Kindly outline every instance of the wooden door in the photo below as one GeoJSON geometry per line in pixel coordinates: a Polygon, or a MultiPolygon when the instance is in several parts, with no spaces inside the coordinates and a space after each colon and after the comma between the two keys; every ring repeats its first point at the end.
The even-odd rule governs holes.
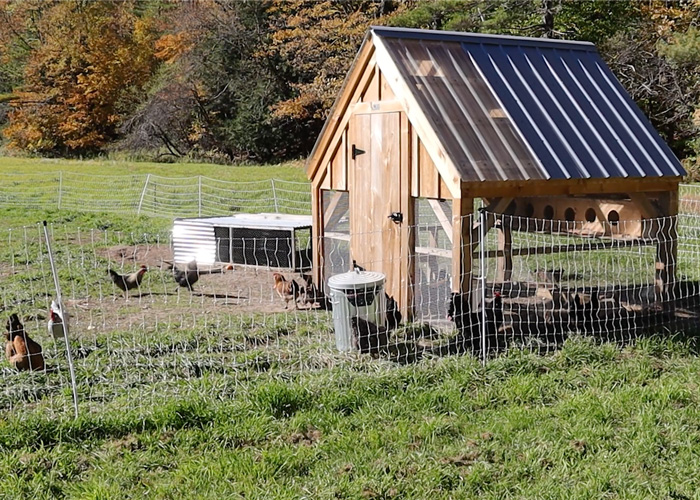
{"type": "Polygon", "coordinates": [[[401,225],[391,221],[391,213],[404,213],[401,197],[400,129],[400,112],[387,113],[356,114],[351,118],[348,143],[350,204],[351,256],[358,264],[368,270],[381,272],[386,275],[385,291],[398,300],[400,296],[401,276],[401,225]]]}

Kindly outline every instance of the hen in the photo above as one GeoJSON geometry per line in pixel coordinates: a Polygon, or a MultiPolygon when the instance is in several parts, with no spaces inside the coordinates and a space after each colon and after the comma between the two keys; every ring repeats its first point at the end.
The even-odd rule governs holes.
{"type": "Polygon", "coordinates": [[[64,313],[55,301],[52,301],[50,306],[49,315],[48,328],[49,334],[55,338],[64,338],[64,326],[68,321],[68,315],[64,313]]]}
{"type": "Polygon", "coordinates": [[[298,308],[297,299],[300,297],[300,288],[297,282],[292,279],[288,281],[281,273],[273,273],[274,284],[273,286],[278,295],[285,300],[285,309],[289,308],[289,301],[293,301],[296,310],[298,308]]]}
{"type": "Polygon", "coordinates": [[[367,353],[376,354],[387,349],[389,341],[387,328],[378,326],[371,322],[359,317],[352,317],[351,319],[352,335],[353,333],[352,343],[353,347],[363,353],[367,353]]]}
{"type": "Polygon", "coordinates": [[[196,260],[192,260],[187,265],[185,269],[179,269],[171,263],[169,263],[170,269],[172,269],[173,277],[176,283],[181,287],[186,288],[190,291],[193,291],[193,285],[199,280],[200,276],[210,274],[220,274],[228,270],[234,269],[233,268],[232,264],[224,268],[218,268],[206,270],[199,270],[196,260]]]}
{"type": "Polygon", "coordinates": [[[43,370],[45,366],[41,345],[34,341],[27,335],[21,322],[17,314],[13,313],[8,320],[6,326],[6,341],[5,350],[6,358],[13,367],[19,371],[26,370],[43,370]]]}
{"type": "Polygon", "coordinates": [[[141,265],[140,269],[132,273],[124,275],[121,275],[112,269],[108,269],[111,278],[115,285],[127,295],[128,295],[128,291],[140,287],[144,275],[148,268],[144,265],[141,265]]]}
{"type": "Polygon", "coordinates": [[[486,349],[496,347],[497,335],[502,330],[504,318],[502,298],[500,292],[495,292],[493,300],[485,312],[485,331],[482,331],[482,311],[473,312],[468,302],[462,294],[453,293],[448,304],[448,318],[455,323],[458,333],[448,347],[449,352],[461,352],[469,350],[475,353],[481,352],[483,348],[481,345],[482,335],[485,336],[486,349]]]}

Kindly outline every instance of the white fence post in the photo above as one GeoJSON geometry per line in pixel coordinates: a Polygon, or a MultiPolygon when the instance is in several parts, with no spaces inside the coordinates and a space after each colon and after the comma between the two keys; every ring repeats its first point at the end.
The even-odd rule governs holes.
{"type": "Polygon", "coordinates": [[[200,218],[202,215],[202,175],[198,176],[198,214],[200,218]]]}
{"type": "Polygon", "coordinates": [[[59,211],[61,207],[62,195],[62,171],[59,171],[59,180],[58,197],[58,201],[57,208],[59,211]]]}
{"type": "Polygon", "coordinates": [[[147,175],[143,190],[141,194],[140,200],[138,205],[137,214],[138,215],[140,215],[144,198],[150,179],[151,173],[147,174],[147,175]]]}
{"type": "Polygon", "coordinates": [[[486,225],[487,213],[485,209],[481,207],[480,212],[479,232],[480,258],[480,288],[481,310],[481,329],[482,359],[482,365],[486,364],[487,349],[486,342],[486,333],[487,331],[486,316],[486,243],[485,239],[486,235],[486,225]]]}
{"type": "Polygon", "coordinates": [[[77,385],[75,372],[69,339],[69,324],[67,312],[63,305],[60,285],[58,280],[58,276],[51,247],[51,243],[48,232],[47,226],[47,222],[43,220],[43,225],[44,233],[51,269],[53,276],[56,293],[56,302],[60,311],[63,315],[63,331],[67,358],[71,380],[75,418],[78,418],[79,413],[78,408],[78,402],[77,385]]]}
{"type": "Polygon", "coordinates": [[[275,182],[274,178],[272,179],[271,180],[272,192],[274,203],[274,209],[275,213],[279,213],[278,204],[276,193],[275,182]]]}

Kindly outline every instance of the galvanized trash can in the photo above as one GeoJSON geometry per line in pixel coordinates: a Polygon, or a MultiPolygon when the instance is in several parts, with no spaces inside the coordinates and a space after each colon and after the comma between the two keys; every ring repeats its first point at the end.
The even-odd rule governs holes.
{"type": "Polygon", "coordinates": [[[355,270],[330,277],[328,283],[333,311],[333,316],[336,344],[338,351],[348,351],[353,349],[352,338],[351,318],[358,317],[381,326],[385,325],[385,296],[384,291],[385,275],[377,272],[355,270]]]}

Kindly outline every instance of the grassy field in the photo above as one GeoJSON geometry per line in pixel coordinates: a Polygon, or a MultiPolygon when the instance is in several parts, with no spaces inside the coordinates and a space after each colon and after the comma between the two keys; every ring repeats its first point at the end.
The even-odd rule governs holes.
{"type": "MultiPolygon", "coordinates": [[[[455,357],[408,366],[378,368],[374,362],[338,365],[331,369],[288,370],[276,366],[252,376],[228,374],[227,391],[178,398],[173,388],[159,394],[160,402],[149,411],[130,410],[128,399],[73,420],[26,411],[4,414],[0,425],[0,490],[5,498],[385,498],[698,498],[700,457],[699,362],[696,352],[683,342],[649,341],[625,350],[573,339],[558,353],[545,357],[515,353],[482,366],[471,357],[455,357]]],[[[215,386],[222,375],[209,373],[199,380],[203,386],[215,386]]]]}
{"type": "Polygon", "coordinates": [[[5,174],[53,172],[61,171],[85,174],[106,175],[151,174],[172,177],[188,177],[201,175],[226,181],[255,181],[274,177],[280,179],[301,182],[307,181],[303,161],[295,161],[277,165],[255,166],[232,166],[211,164],[185,163],[162,164],[164,163],[93,160],[78,161],[74,160],[0,157],[0,173],[5,174]]]}
{"type": "MultiPolygon", "coordinates": [[[[326,311],[282,312],[280,300],[274,303],[267,274],[255,271],[243,302],[232,289],[243,275],[209,276],[196,293],[174,292],[168,273],[154,266],[165,254],[170,220],[131,215],[9,208],[0,210],[1,322],[14,310],[20,312],[29,330],[42,344],[51,372],[15,373],[4,361],[0,367],[0,498],[209,498],[308,499],[603,498],[700,498],[700,361],[695,332],[666,332],[623,348],[572,335],[555,353],[535,355],[513,350],[483,365],[473,357],[428,355],[409,363],[394,354],[378,358],[335,350],[331,314],[326,311]],[[76,361],[80,416],[74,420],[69,379],[62,342],[45,334],[45,308],[53,286],[36,222],[51,221],[64,294],[75,311],[71,342],[76,361]],[[106,278],[107,265],[132,269],[146,258],[149,266],[143,296],[124,299],[106,278]],[[260,297],[252,300],[253,285],[260,281],[260,297]]],[[[226,167],[0,159],[0,172],[40,169],[105,173],[168,171],[180,175],[243,175],[248,181],[273,177],[303,180],[302,167],[226,167]]],[[[410,346],[409,330],[401,330],[396,346],[410,346]]]]}

